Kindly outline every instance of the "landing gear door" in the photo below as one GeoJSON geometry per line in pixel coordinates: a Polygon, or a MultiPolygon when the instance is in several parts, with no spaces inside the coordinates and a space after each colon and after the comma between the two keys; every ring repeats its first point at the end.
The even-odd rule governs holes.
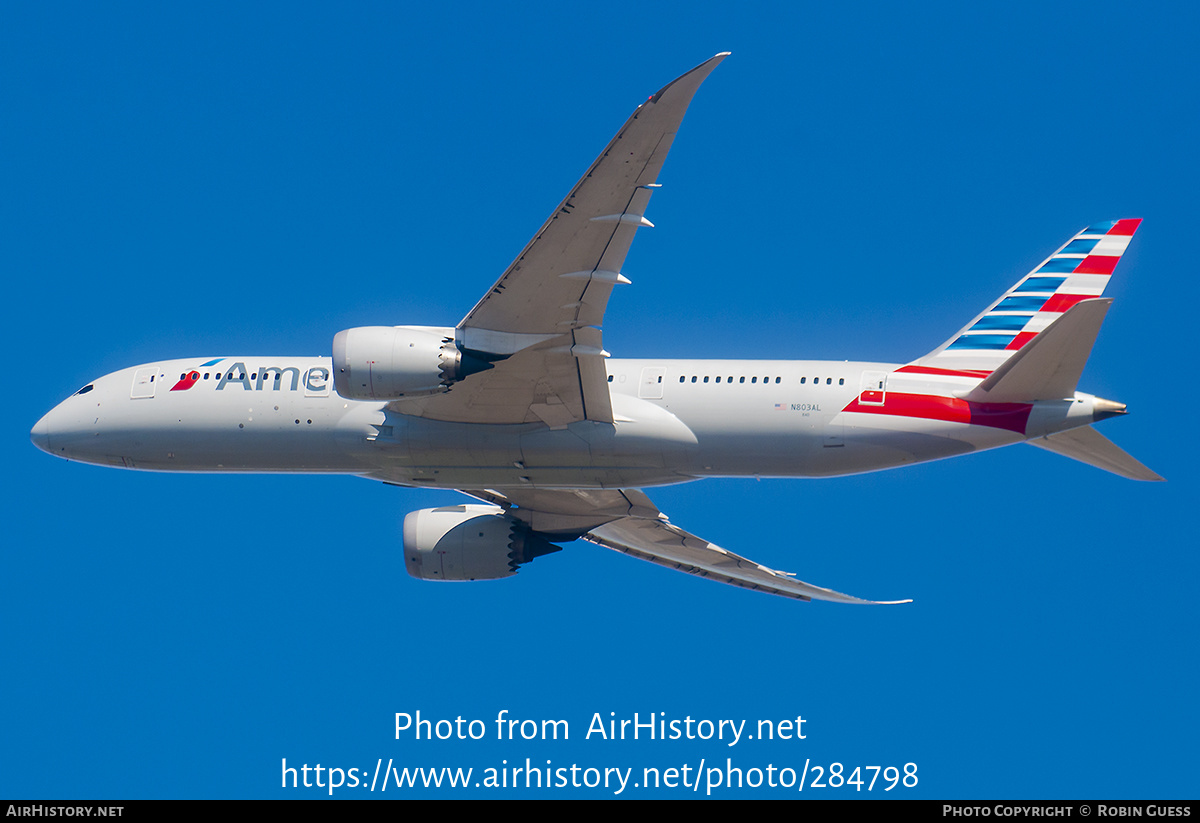
{"type": "Polygon", "coordinates": [[[158,368],[156,367],[140,368],[135,372],[131,389],[131,399],[152,398],[155,396],[155,385],[158,372],[158,368]]]}
{"type": "Polygon", "coordinates": [[[663,382],[666,368],[660,367],[646,367],[642,369],[639,385],[638,397],[646,399],[661,399],[663,395],[663,382]]]}
{"type": "Polygon", "coordinates": [[[866,371],[862,373],[858,403],[865,405],[884,405],[886,392],[887,372],[879,371],[866,371]]]}

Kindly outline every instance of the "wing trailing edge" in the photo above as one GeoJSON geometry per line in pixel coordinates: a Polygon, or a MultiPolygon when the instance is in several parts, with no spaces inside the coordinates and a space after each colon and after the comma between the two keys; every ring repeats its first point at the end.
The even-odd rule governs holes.
{"type": "Polygon", "coordinates": [[[587,532],[581,539],[672,569],[730,585],[804,601],[819,600],[850,604],[890,605],[913,602],[910,600],[886,601],[866,600],[810,584],[797,579],[790,573],[774,570],[731,552],[670,524],[663,515],[654,519],[627,517],[618,519],[587,532]]]}
{"type": "Polygon", "coordinates": [[[581,490],[507,489],[498,490],[463,490],[468,495],[504,507],[508,513],[551,540],[581,539],[644,560],[692,575],[739,587],[803,601],[820,600],[851,604],[885,605],[907,603],[912,600],[882,601],[866,600],[807,583],[786,572],[775,570],[729,551],[673,525],[644,493],[637,489],[581,490]]]}

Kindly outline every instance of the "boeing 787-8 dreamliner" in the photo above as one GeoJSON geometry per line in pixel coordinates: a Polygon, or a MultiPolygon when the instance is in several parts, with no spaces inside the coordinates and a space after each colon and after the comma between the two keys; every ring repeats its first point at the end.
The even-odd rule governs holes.
{"type": "Polygon", "coordinates": [[[667,154],[695,90],[727,54],[719,54],[669,84],[639,107],[495,284],[455,327],[388,326],[347,329],[333,338],[332,357],[200,357],[147,363],[100,377],[59,404],[32,428],[38,448],[68,459],[160,472],[344,472],[401,486],[458,489],[479,502],[412,512],[404,521],[404,554],[409,574],[434,581],[504,578],[561,542],[582,539],[701,577],[793,598],[870,603],[807,583],[734,554],[672,525],[640,489],[712,476],[823,477],[885,469],[1026,442],[1136,480],[1162,479],[1092,428],[1094,422],[1125,412],[1125,405],[1077,391],[1077,383],[1109,305],[1103,291],[1141,220],[1114,220],[1087,226],[935,350],[905,364],[827,361],[609,359],[600,329],[613,287],[630,282],[620,272],[637,229],[652,226],[645,213],[667,154]]]}

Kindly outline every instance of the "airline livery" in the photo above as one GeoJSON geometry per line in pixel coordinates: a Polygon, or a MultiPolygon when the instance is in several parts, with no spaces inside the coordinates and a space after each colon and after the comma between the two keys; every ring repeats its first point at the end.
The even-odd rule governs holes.
{"type": "Polygon", "coordinates": [[[641,489],[711,476],[818,477],[873,471],[1025,442],[1136,480],[1162,479],[1104,437],[1091,424],[1126,411],[1124,405],[1077,391],[1077,383],[1111,301],[1101,295],[1141,220],[1123,219],[1088,225],[938,348],[906,364],[828,361],[609,359],[600,329],[613,287],[630,282],[620,272],[635,232],[653,224],[644,216],[661,168],[694,92],[727,54],[719,54],[663,88],[638,108],[498,281],[455,327],[363,327],[336,333],[330,358],[232,356],[161,361],[110,373],[81,388],[38,421],[30,434],[37,447],[63,458],[144,470],[203,472],[338,472],[403,486],[458,489],[479,502],[411,512],[404,521],[403,549],[409,574],[427,580],[501,579],[565,541],[581,539],[708,579],[797,599],[871,603],[806,583],[727,551],[670,523],[641,489]]]}

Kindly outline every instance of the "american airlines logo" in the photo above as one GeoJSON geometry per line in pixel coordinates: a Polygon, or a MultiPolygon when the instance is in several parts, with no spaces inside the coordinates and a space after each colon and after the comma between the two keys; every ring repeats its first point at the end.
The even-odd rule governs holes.
{"type": "MultiPolygon", "coordinates": [[[[279,390],[297,391],[302,381],[300,367],[263,366],[253,370],[248,369],[244,362],[238,361],[224,369],[215,376],[217,380],[216,390],[221,391],[233,384],[247,391],[279,390]]],[[[307,393],[324,394],[329,390],[330,373],[328,368],[314,365],[303,374],[303,383],[307,393]]],[[[203,378],[199,371],[193,370],[183,374],[171,391],[187,391],[203,378]]],[[[218,360],[202,364],[201,368],[215,364],[218,360]]],[[[203,379],[208,379],[206,374],[203,379]]]]}

